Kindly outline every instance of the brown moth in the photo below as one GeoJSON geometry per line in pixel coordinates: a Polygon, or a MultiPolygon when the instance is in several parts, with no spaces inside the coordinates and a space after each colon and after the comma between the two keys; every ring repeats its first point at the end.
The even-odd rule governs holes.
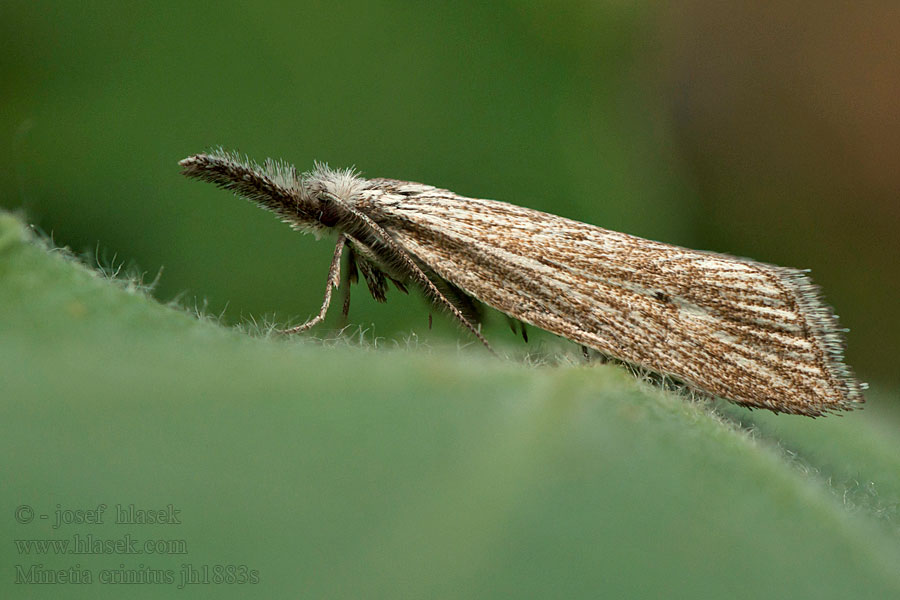
{"type": "Polygon", "coordinates": [[[273,212],[293,228],[317,234],[336,233],[337,239],[320,314],[285,333],[298,333],[322,321],[339,284],[342,253],[348,252],[348,284],[362,274],[373,297],[383,302],[389,279],[405,292],[407,284],[417,286],[489,348],[478,324],[477,300],[522,322],[533,325],[624,362],[682,381],[689,387],[749,407],[814,416],[858,407],[864,400],[861,385],[843,360],[843,334],[833,313],[804,272],[722,254],[693,250],[648,240],[499,201],[467,198],[433,186],[390,179],[363,179],[351,170],[333,170],[318,163],[310,173],[299,174],[292,165],[270,160],[261,165],[220,150],[181,160],[184,175],[214,183],[273,212]]]}

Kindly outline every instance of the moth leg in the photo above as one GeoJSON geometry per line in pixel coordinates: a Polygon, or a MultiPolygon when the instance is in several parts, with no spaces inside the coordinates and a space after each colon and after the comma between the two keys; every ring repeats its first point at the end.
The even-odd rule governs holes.
{"type": "Polygon", "coordinates": [[[348,284],[345,288],[343,295],[343,299],[340,325],[343,327],[347,324],[349,312],[350,304],[350,285],[348,284]]]}
{"type": "Polygon", "coordinates": [[[507,316],[507,321],[513,334],[518,336],[520,333],[525,343],[528,343],[528,336],[525,322],[515,319],[511,317],[507,316]]]}
{"type": "Polygon", "coordinates": [[[340,280],[340,265],[342,253],[346,242],[346,237],[342,234],[338,237],[328,276],[324,298],[319,314],[302,324],[279,332],[283,334],[294,334],[302,332],[310,328],[319,323],[324,319],[331,301],[332,293],[333,289],[339,286],[340,280]]]}
{"type": "Polygon", "coordinates": [[[378,266],[364,259],[358,262],[358,267],[361,272],[372,297],[378,302],[386,302],[387,283],[387,279],[383,271],[378,266]]]}
{"type": "Polygon", "coordinates": [[[516,336],[518,335],[517,326],[517,322],[516,320],[512,318],[507,316],[506,319],[512,333],[516,336]]]}
{"type": "Polygon", "coordinates": [[[340,325],[341,328],[345,327],[348,321],[351,297],[351,286],[358,281],[358,273],[355,256],[351,243],[347,244],[346,268],[342,276],[342,284],[345,284],[342,292],[343,298],[340,325]]]}
{"type": "Polygon", "coordinates": [[[413,282],[418,284],[438,303],[444,307],[478,339],[491,353],[496,354],[481,332],[480,327],[475,327],[451,301],[447,299],[410,256],[408,252],[393,239],[390,234],[366,214],[350,206],[338,203],[331,206],[337,206],[346,222],[346,226],[354,238],[359,237],[362,242],[372,246],[371,241],[375,241],[384,248],[390,263],[398,270],[402,270],[413,282]]]}
{"type": "Polygon", "coordinates": [[[348,238],[346,258],[346,268],[343,279],[346,284],[343,291],[343,298],[342,315],[340,324],[341,328],[347,325],[350,305],[351,286],[357,283],[359,278],[359,273],[357,265],[357,258],[354,250],[352,241],[348,238]]]}

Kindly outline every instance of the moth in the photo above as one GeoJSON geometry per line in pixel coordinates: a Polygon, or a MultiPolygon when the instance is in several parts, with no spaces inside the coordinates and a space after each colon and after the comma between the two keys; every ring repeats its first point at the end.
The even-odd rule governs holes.
{"type": "Polygon", "coordinates": [[[288,163],[270,160],[261,165],[220,149],[180,161],[185,176],[207,181],[258,204],[298,231],[337,236],[321,309],[312,320],[284,332],[298,334],[323,320],[341,279],[341,257],[347,252],[347,283],[355,282],[361,274],[375,300],[384,301],[388,280],[403,291],[414,285],[490,349],[480,329],[478,307],[481,302],[516,320],[548,331],[623,362],[678,380],[691,388],[747,407],[812,416],[853,409],[864,402],[861,385],[843,359],[844,331],[804,271],[711,252],[699,251],[644,239],[500,201],[467,198],[433,186],[385,178],[365,179],[351,170],[334,170],[317,163],[312,171],[301,174],[288,163]]]}

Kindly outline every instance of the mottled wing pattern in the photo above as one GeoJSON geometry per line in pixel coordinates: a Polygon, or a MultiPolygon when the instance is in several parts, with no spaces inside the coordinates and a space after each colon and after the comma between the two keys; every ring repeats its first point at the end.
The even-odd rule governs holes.
{"type": "Polygon", "coordinates": [[[678,378],[699,389],[747,406],[812,415],[853,408],[862,398],[860,387],[842,360],[842,334],[830,309],[821,300],[816,289],[803,272],[725,255],[697,251],[642,239],[503,202],[463,198],[445,190],[413,183],[375,179],[359,199],[359,207],[392,234],[399,243],[441,277],[486,304],[513,317],[635,365],[678,378]]]}

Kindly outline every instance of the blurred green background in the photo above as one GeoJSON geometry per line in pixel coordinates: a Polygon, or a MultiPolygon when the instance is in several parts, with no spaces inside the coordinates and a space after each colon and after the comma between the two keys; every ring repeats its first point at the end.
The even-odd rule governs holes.
{"type": "MultiPolygon", "coordinates": [[[[0,138],[0,205],[19,209],[58,243],[136,264],[151,279],[164,268],[156,293],[164,301],[179,295],[235,322],[252,316],[301,321],[319,307],[331,246],[292,232],[255,207],[178,175],[177,160],[219,144],[257,158],[281,157],[306,170],[316,159],[338,166],[355,165],[366,174],[427,182],[467,195],[505,200],[649,238],[810,269],[850,331],[848,358],[864,378],[896,386],[899,321],[895,313],[900,289],[900,220],[898,14],[895,2],[837,5],[793,1],[762,7],[750,2],[683,1],[674,8],[651,2],[323,2],[245,3],[3,2],[0,8],[0,138]]],[[[384,307],[356,292],[350,320],[382,338],[461,336],[443,320],[428,334],[424,302],[394,293],[384,307]]]]}
{"type": "MultiPolygon", "coordinates": [[[[243,3],[3,2],[0,6],[0,208],[19,210],[57,243],[160,277],[157,298],[204,306],[230,323],[266,316],[298,322],[318,309],[332,245],[296,234],[256,207],[180,175],[177,160],[219,144],[260,159],[273,155],[308,169],[314,160],[521,204],[654,239],[809,269],[850,330],[848,360],[874,386],[865,411],[823,420],[763,414],[659,393],[612,365],[543,369],[452,348],[471,340],[442,318],[429,333],[424,301],[394,292],[379,306],[357,287],[350,317],[373,338],[430,340],[432,351],[260,339],[188,318],[19,239],[17,222],[0,214],[0,455],[1,588],[19,597],[298,597],[495,597],[894,597],[900,587],[897,391],[900,193],[900,77],[897,3],[705,2],[620,2],[243,3]],[[183,507],[184,527],[149,532],[189,541],[188,561],[244,561],[261,571],[264,583],[252,589],[17,585],[12,565],[32,562],[10,540],[91,532],[112,538],[133,530],[114,526],[53,531],[46,522],[20,523],[11,518],[16,505],[90,507],[100,502],[183,507]]],[[[139,557],[83,556],[84,567],[135,565],[139,557]]],[[[487,336],[504,350],[514,346],[502,318],[494,318],[487,336]]],[[[179,568],[181,555],[146,558],[148,566],[179,568]]],[[[72,557],[41,555],[48,567],[67,567],[72,557]]]]}

